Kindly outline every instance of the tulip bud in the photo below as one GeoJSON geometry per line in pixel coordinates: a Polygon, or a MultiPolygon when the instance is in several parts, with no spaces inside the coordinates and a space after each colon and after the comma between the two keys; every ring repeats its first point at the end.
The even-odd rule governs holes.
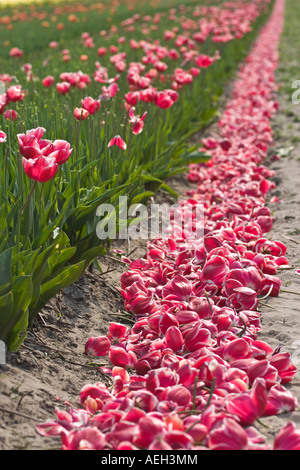
{"type": "Polygon", "coordinates": [[[73,114],[75,118],[75,119],[80,120],[85,120],[89,115],[89,111],[83,108],[80,108],[76,107],[73,114]]]}

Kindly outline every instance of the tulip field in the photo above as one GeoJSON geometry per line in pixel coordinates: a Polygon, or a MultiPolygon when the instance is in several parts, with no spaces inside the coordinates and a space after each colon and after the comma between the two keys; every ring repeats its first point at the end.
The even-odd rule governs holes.
{"type": "Polygon", "coordinates": [[[282,273],[292,269],[286,242],[271,234],[277,222],[272,209],[280,202],[276,194],[276,172],[268,161],[278,161],[273,121],[280,112],[277,73],[287,0],[173,0],[138,2],[134,0],[1,2],[0,17],[0,339],[5,348],[5,361],[0,362],[0,412],[4,419],[0,429],[0,444],[4,448],[25,448],[27,440],[61,450],[90,450],[117,451],[115,459],[124,451],[178,451],[193,452],[203,450],[300,450],[300,431],[297,427],[298,398],[289,387],[298,372],[290,353],[279,343],[274,347],[264,335],[264,312],[283,291],[282,273]],[[93,323],[82,300],[75,302],[79,317],[86,316],[74,341],[79,364],[89,367],[82,378],[68,371],[69,386],[55,390],[55,372],[59,363],[46,367],[51,349],[58,362],[64,356],[51,336],[40,340],[39,328],[47,329],[49,309],[56,318],[52,333],[58,334],[60,348],[67,353],[71,344],[62,323],[78,328],[69,293],[82,288],[91,293],[94,284],[99,286],[97,321],[93,323]],[[137,214],[122,213],[124,199],[128,207],[146,208],[146,222],[152,220],[148,211],[158,201],[174,205],[187,221],[185,231],[173,213],[167,235],[148,235],[144,241],[135,239],[133,229],[144,220],[137,214]],[[9,417],[26,418],[21,405],[39,393],[35,385],[42,383],[43,411],[41,419],[28,405],[32,430],[15,445],[12,436],[22,428],[22,424],[10,426],[9,417]],[[16,382],[9,387],[10,367],[14,367],[11,377],[17,381],[22,359],[32,367],[33,356],[39,372],[21,370],[31,378],[32,389],[19,396],[17,404],[11,398],[16,392],[16,382]],[[292,416],[265,438],[263,418],[292,416]],[[37,341],[49,352],[34,356],[33,341],[37,341]],[[112,271],[117,285],[109,291],[108,276],[112,271]],[[69,390],[73,392],[63,402],[54,396],[69,390]],[[113,261],[117,266],[106,270],[105,265],[113,261]],[[112,212],[101,213],[100,208],[112,208],[112,212]],[[112,311],[118,300],[118,313],[112,311]]]}

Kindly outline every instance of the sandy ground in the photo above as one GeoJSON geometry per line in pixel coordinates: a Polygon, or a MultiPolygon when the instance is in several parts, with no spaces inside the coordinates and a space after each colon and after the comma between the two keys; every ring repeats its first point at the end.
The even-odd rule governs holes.
{"type": "MultiPolygon", "coordinates": [[[[290,96],[283,92],[278,94],[278,100],[280,104],[280,110],[273,122],[273,127],[277,152],[282,155],[279,161],[274,161],[269,165],[276,173],[274,180],[276,188],[270,193],[270,197],[276,195],[281,202],[268,205],[273,211],[274,223],[271,235],[272,239],[282,241],[287,247],[287,255],[292,269],[278,271],[278,275],[283,282],[280,297],[270,299],[267,303],[268,307],[263,308],[261,339],[274,347],[282,345],[281,351],[287,351],[291,354],[293,362],[299,370],[291,383],[287,387],[297,398],[300,404],[300,276],[294,272],[300,268],[300,202],[299,183],[300,161],[300,105],[293,105],[290,96]]],[[[280,428],[283,422],[293,420],[300,428],[300,414],[299,408],[292,413],[285,416],[264,418],[260,421],[269,426],[269,431],[274,432],[280,428]]],[[[278,71],[279,82],[281,77],[278,71]]]]}
{"type": "MultiPolygon", "coordinates": [[[[99,371],[99,364],[105,364],[105,359],[97,358],[92,365],[84,354],[84,345],[89,337],[106,333],[109,321],[131,322],[124,311],[123,301],[118,291],[120,275],[126,270],[126,266],[114,252],[100,260],[104,273],[102,274],[95,270],[86,274],[79,282],[65,290],[42,311],[24,344],[18,353],[8,353],[7,364],[0,367],[0,450],[43,450],[60,448],[60,440],[40,437],[35,429],[35,425],[53,417],[56,406],[62,407],[65,400],[76,406],[81,387],[89,383],[108,380],[99,371]]],[[[300,107],[292,104],[289,96],[285,93],[279,93],[280,110],[274,119],[273,126],[275,137],[276,149],[282,156],[280,160],[270,160],[270,167],[276,171],[276,188],[271,192],[270,197],[275,195],[280,199],[279,203],[268,205],[272,208],[275,221],[271,236],[285,243],[288,249],[287,254],[292,269],[279,271],[279,275],[283,282],[281,296],[267,300],[262,310],[262,332],[259,338],[274,347],[282,344],[282,351],[288,351],[292,355],[295,365],[300,367],[300,296],[300,278],[294,271],[300,267],[300,195],[299,190],[300,150],[300,107]]],[[[294,413],[261,419],[257,426],[270,443],[277,431],[288,421],[293,421],[300,427],[300,413],[296,409],[294,413]]],[[[134,259],[141,257],[145,251],[145,244],[142,242],[122,247],[134,259]]],[[[291,385],[287,386],[300,401],[300,376],[298,372],[291,385]]],[[[183,177],[171,182],[174,188],[183,193],[187,184],[183,177]]],[[[158,194],[159,199],[165,199],[165,194],[158,194]]],[[[271,157],[275,149],[270,152],[271,157]]]]}

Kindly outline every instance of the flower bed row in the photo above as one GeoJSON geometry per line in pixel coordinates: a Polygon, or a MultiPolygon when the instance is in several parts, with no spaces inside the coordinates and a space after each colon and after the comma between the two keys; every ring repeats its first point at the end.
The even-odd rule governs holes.
{"type": "Polygon", "coordinates": [[[281,281],[276,275],[279,266],[288,264],[285,245],[278,241],[270,241],[265,234],[271,230],[273,220],[266,204],[266,196],[273,183],[269,180],[273,173],[262,164],[272,140],[271,119],[278,107],[273,95],[277,88],[274,77],[278,59],[277,49],[283,22],[284,0],[277,0],[272,16],[240,71],[233,92],[233,96],[219,122],[219,135],[203,141],[204,148],[210,151],[212,158],[206,165],[192,165],[188,177],[197,187],[189,191],[188,199],[181,201],[181,205],[200,205],[204,208],[205,230],[203,239],[191,241],[188,237],[151,240],[144,258],[132,262],[121,278],[121,290],[127,310],[133,313],[136,321],[132,329],[118,323],[111,323],[107,336],[90,338],[86,344],[86,354],[97,356],[108,355],[112,368],[106,370],[113,382],[110,388],[103,383],[87,384],[79,394],[79,409],[56,410],[57,417],[37,426],[38,433],[47,436],[60,435],[63,449],[172,450],[184,449],[195,450],[237,450],[272,449],[277,450],[300,449],[300,433],[291,421],[276,435],[273,446],[265,444],[265,438],[254,427],[258,418],[295,410],[297,399],[284,387],[297,373],[288,354],[259,340],[258,335],[261,329],[259,303],[262,297],[279,295],[281,281]]]}

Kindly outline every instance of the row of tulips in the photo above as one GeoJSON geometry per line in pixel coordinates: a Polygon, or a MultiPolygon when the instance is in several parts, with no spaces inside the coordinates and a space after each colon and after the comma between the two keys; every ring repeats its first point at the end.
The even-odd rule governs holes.
{"type": "Polygon", "coordinates": [[[107,336],[91,337],[85,345],[85,354],[93,356],[108,356],[112,367],[105,369],[112,382],[111,388],[101,382],[84,386],[79,395],[79,408],[69,407],[69,411],[57,410],[57,418],[38,425],[38,432],[46,436],[61,436],[62,449],[173,450],[288,450],[300,448],[300,433],[291,421],[276,434],[273,445],[266,444],[264,436],[255,428],[255,421],[261,417],[294,411],[298,400],[284,387],[295,375],[296,369],[287,353],[272,348],[257,337],[261,329],[259,306],[260,298],[279,295],[280,281],[276,275],[278,267],[287,263],[285,246],[279,241],[272,241],[266,238],[273,221],[266,203],[267,192],[273,185],[269,178],[274,174],[262,164],[272,140],[270,121],[278,107],[274,97],[276,87],[274,76],[278,58],[277,47],[283,23],[284,0],[277,0],[273,14],[241,69],[233,90],[233,96],[219,122],[220,133],[202,141],[213,157],[206,165],[192,165],[188,177],[196,186],[180,204],[202,204],[205,212],[205,233],[203,238],[192,242],[188,237],[151,240],[144,258],[132,262],[121,278],[121,289],[126,309],[134,315],[135,323],[131,328],[119,323],[111,323],[107,336]]]}
{"type": "MultiPolygon", "coordinates": [[[[0,32],[5,31],[4,48],[1,52],[0,56],[20,58],[26,56],[26,52],[44,48],[50,43],[54,49],[60,41],[65,42],[71,37],[77,38],[78,34],[82,33],[84,50],[83,55],[87,55],[97,44],[96,38],[87,36],[86,29],[87,23],[89,34],[95,33],[103,39],[111,38],[113,33],[118,32],[118,38],[110,45],[114,50],[118,48],[118,44],[124,43],[128,34],[132,35],[132,43],[135,44],[141,36],[148,37],[155,32],[157,38],[163,38],[168,41],[176,39],[177,44],[184,45],[186,37],[184,32],[177,37],[177,31],[173,30],[171,22],[175,22],[174,27],[179,28],[183,20],[185,32],[191,28],[193,36],[192,40],[202,44],[208,37],[212,35],[214,42],[220,44],[236,37],[240,38],[252,28],[253,15],[256,16],[260,7],[260,1],[249,2],[245,11],[245,2],[233,3],[227,3],[225,10],[222,2],[213,3],[206,1],[189,0],[183,3],[172,0],[166,0],[163,4],[158,0],[143,4],[134,0],[129,3],[125,0],[120,0],[97,2],[90,0],[85,0],[84,4],[78,0],[69,4],[61,0],[59,6],[50,2],[39,5],[32,4],[30,8],[20,5],[16,8],[7,8],[3,10],[0,19],[0,32]],[[194,11],[193,17],[185,17],[186,12],[191,6],[194,11]],[[35,40],[34,30],[41,30],[38,43],[35,40]],[[165,31],[160,31],[160,24],[167,19],[165,31]],[[28,35],[28,24],[33,33],[28,35]]],[[[73,54],[66,48],[61,57],[64,61],[68,62],[73,54]]],[[[98,50],[99,56],[105,55],[109,48],[103,42],[98,50]]]]}
{"type": "MultiPolygon", "coordinates": [[[[107,241],[98,239],[96,229],[99,219],[95,213],[100,204],[109,203],[118,207],[119,196],[127,195],[129,205],[147,200],[160,186],[174,193],[165,183],[166,179],[188,167],[190,162],[207,161],[211,156],[188,145],[188,136],[209,123],[217,110],[216,97],[220,95],[224,81],[233,70],[268,14],[268,1],[254,3],[242,0],[236,5],[209,7],[205,5],[173,8],[146,18],[131,14],[117,29],[111,27],[109,31],[95,39],[90,32],[83,33],[78,40],[62,44],[51,40],[47,49],[37,53],[33,61],[22,62],[29,57],[17,45],[12,48],[5,70],[0,76],[5,88],[0,90],[0,112],[3,125],[0,136],[0,179],[2,190],[0,196],[0,267],[0,317],[0,339],[5,340],[9,350],[18,350],[38,313],[58,291],[76,281],[93,261],[101,269],[96,260],[107,249],[107,241]],[[72,52],[77,46],[92,52],[84,70],[76,68],[72,52]],[[135,30],[128,26],[142,27],[135,40],[130,37],[135,30]],[[150,36],[152,31],[162,36],[161,41],[150,36]],[[107,46],[96,47],[98,39],[107,46]],[[121,30],[126,36],[119,42],[121,30]],[[214,49],[221,44],[220,54],[214,49]],[[165,29],[167,23],[171,29],[165,29]]],[[[20,19],[17,15],[15,35],[17,41],[20,19]]]]}

